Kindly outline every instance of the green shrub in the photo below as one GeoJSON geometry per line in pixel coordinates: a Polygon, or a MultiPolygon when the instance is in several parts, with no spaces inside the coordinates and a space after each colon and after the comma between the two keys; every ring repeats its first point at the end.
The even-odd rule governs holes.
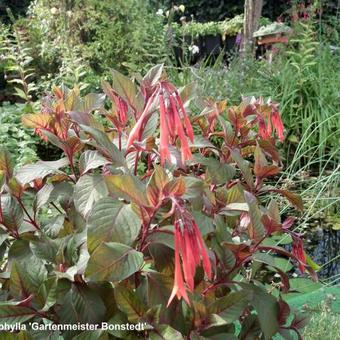
{"type": "MultiPolygon", "coordinates": [[[[33,129],[43,139],[59,147],[64,157],[57,161],[28,164],[14,171],[10,154],[4,147],[0,147],[0,166],[1,280],[0,323],[21,323],[28,327],[23,336],[37,336],[28,324],[80,325],[97,325],[99,330],[84,332],[80,329],[53,332],[53,336],[64,339],[90,338],[157,339],[182,339],[194,336],[204,338],[258,338],[271,339],[274,334],[282,334],[285,338],[301,331],[308,318],[290,308],[282,297],[306,283],[313,284],[308,278],[289,280],[288,271],[295,265],[315,279],[315,264],[307,257],[299,234],[294,231],[294,217],[288,216],[281,220],[277,197],[284,199],[293,207],[303,211],[303,202],[297,194],[271,185],[271,178],[281,172],[281,161],[275,145],[277,137],[283,142],[283,127],[276,104],[253,99],[227,109],[225,104],[197,98],[192,85],[179,89],[169,82],[162,66],[158,64],[145,75],[132,80],[117,72],[112,74],[112,85],[103,81],[104,95],[91,93],[82,98],[79,89],[56,88],[44,98],[41,113],[23,115],[23,124],[33,129]],[[104,324],[143,324],[144,329],[118,331],[101,329],[104,324]],[[203,106],[203,113],[197,117],[191,116],[187,107],[191,101],[203,106]],[[275,244],[284,237],[293,245],[291,253],[275,244]],[[98,110],[108,122],[105,127],[92,113],[98,110]],[[104,106],[105,95],[110,101],[104,106]]],[[[38,335],[45,338],[52,336],[49,330],[38,335]]]]}
{"type": "Polygon", "coordinates": [[[24,104],[18,104],[12,105],[5,102],[0,107],[0,145],[6,147],[18,167],[36,160],[37,158],[35,145],[39,138],[33,135],[31,131],[21,125],[21,116],[26,113],[30,112],[30,108],[24,104]]]}

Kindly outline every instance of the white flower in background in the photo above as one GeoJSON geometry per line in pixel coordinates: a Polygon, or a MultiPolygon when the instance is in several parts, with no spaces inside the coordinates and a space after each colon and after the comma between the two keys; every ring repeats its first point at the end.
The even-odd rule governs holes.
{"type": "Polygon", "coordinates": [[[199,53],[199,47],[196,45],[192,45],[190,46],[189,46],[188,50],[189,48],[189,50],[193,55],[199,53]]]}
{"type": "Polygon", "coordinates": [[[67,16],[70,17],[72,16],[72,11],[70,10],[69,9],[66,13],[67,16]]]}
{"type": "Polygon", "coordinates": [[[53,15],[57,14],[58,10],[56,7],[52,7],[51,10],[50,9],[52,15],[53,15]]]}
{"type": "Polygon", "coordinates": [[[161,16],[165,15],[164,14],[164,13],[163,9],[158,9],[158,12],[157,10],[156,15],[161,16]]]}
{"type": "Polygon", "coordinates": [[[178,8],[183,14],[185,10],[185,7],[183,4],[179,6],[178,8]]]}
{"type": "Polygon", "coordinates": [[[169,18],[170,11],[168,10],[165,12],[167,18],[168,16],[169,18]]]}

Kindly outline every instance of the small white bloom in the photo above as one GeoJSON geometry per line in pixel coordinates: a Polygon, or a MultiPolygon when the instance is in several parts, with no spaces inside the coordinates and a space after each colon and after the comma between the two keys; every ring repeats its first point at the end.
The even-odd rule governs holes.
{"type": "Polygon", "coordinates": [[[161,16],[165,15],[164,14],[164,13],[163,9],[158,9],[158,12],[157,10],[156,15],[161,16]]]}
{"type": "Polygon", "coordinates": [[[294,278],[298,277],[298,274],[297,273],[293,273],[292,275],[294,278]]]}
{"type": "Polygon", "coordinates": [[[72,11],[70,10],[69,9],[66,13],[67,16],[70,17],[72,16],[72,11]]]}
{"type": "Polygon", "coordinates": [[[281,277],[280,274],[276,273],[275,275],[274,273],[274,277],[279,278],[281,277]]]}
{"type": "Polygon", "coordinates": [[[185,10],[185,7],[183,4],[179,6],[178,8],[183,14],[185,10]]]}
{"type": "Polygon", "coordinates": [[[169,18],[170,11],[168,10],[165,12],[167,18],[168,16],[169,18]]]}
{"type": "Polygon", "coordinates": [[[192,54],[196,54],[199,53],[199,47],[196,45],[193,45],[189,46],[188,50],[189,48],[189,50],[192,54]]]}
{"type": "Polygon", "coordinates": [[[50,9],[52,15],[53,15],[57,14],[58,10],[56,7],[52,7],[51,10],[50,9]]]}

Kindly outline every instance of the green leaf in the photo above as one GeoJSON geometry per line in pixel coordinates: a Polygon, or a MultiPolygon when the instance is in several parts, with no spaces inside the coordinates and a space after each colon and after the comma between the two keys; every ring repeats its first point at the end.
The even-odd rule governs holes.
{"type": "Polygon", "coordinates": [[[246,191],[245,190],[244,195],[245,199],[249,207],[249,214],[251,222],[253,229],[253,236],[255,240],[259,240],[260,239],[264,236],[265,232],[264,226],[263,225],[261,221],[262,216],[255,196],[250,193],[246,191]]]}
{"type": "Polygon", "coordinates": [[[97,151],[93,150],[86,150],[85,152],[81,154],[79,161],[79,169],[81,174],[83,174],[93,169],[95,169],[106,164],[111,163],[97,151]]]}
{"type": "Polygon", "coordinates": [[[147,273],[148,291],[148,305],[151,306],[161,305],[165,306],[171,294],[173,286],[173,277],[169,276],[162,273],[152,271],[147,273]]]}
{"type": "Polygon", "coordinates": [[[123,280],[138,271],[141,267],[143,263],[143,254],[125,245],[118,243],[113,242],[109,243],[104,243],[97,247],[90,257],[85,275],[90,279],[96,281],[103,281],[107,280],[116,282],[117,281],[123,280]]]}
{"type": "Polygon", "coordinates": [[[262,331],[263,331],[265,340],[269,340],[273,338],[271,337],[278,332],[279,328],[278,318],[279,312],[279,307],[276,298],[268,293],[263,289],[252,284],[238,283],[242,288],[249,291],[251,295],[250,302],[256,310],[262,331]]]}
{"type": "Polygon", "coordinates": [[[61,323],[74,324],[79,322],[84,323],[89,323],[93,324],[96,323],[103,322],[105,318],[106,308],[100,296],[95,290],[84,284],[76,283],[78,284],[72,284],[72,288],[60,301],[60,307],[59,314],[61,323]]]}
{"type": "Polygon", "coordinates": [[[88,142],[89,144],[94,145],[97,149],[99,151],[106,157],[112,161],[115,166],[125,166],[125,159],[123,155],[115,145],[111,142],[106,133],[95,128],[84,125],[80,125],[82,130],[88,133],[92,136],[96,143],[88,142]]]}
{"type": "Polygon", "coordinates": [[[18,262],[14,262],[12,267],[10,279],[9,283],[11,295],[19,300],[24,296],[34,295],[34,298],[39,298],[40,305],[42,308],[43,303],[40,296],[38,296],[38,292],[40,287],[47,278],[47,271],[45,267],[41,261],[36,258],[32,257],[24,261],[18,262]]]}
{"type": "Polygon", "coordinates": [[[252,257],[254,261],[261,262],[278,269],[284,272],[290,271],[293,267],[293,265],[287,260],[283,258],[275,256],[265,253],[255,253],[252,257]]]}
{"type": "Polygon", "coordinates": [[[83,100],[77,101],[75,106],[72,110],[77,111],[89,113],[95,110],[99,109],[103,106],[105,98],[105,94],[95,93],[90,93],[85,96],[83,100]]]}
{"type": "Polygon", "coordinates": [[[257,315],[251,314],[246,317],[242,323],[242,326],[241,331],[239,335],[239,340],[249,340],[258,339],[261,332],[261,330],[258,319],[257,315]]]}
{"type": "Polygon", "coordinates": [[[182,334],[178,331],[168,325],[157,325],[156,330],[156,331],[151,332],[150,336],[149,337],[150,340],[184,340],[184,338],[182,334]]]}
{"type": "Polygon", "coordinates": [[[248,304],[250,299],[250,295],[248,291],[242,290],[244,291],[240,291],[232,292],[222,298],[217,300],[211,304],[208,308],[209,313],[217,314],[228,324],[233,322],[237,320],[242,314],[244,310],[248,304]]]}
{"type": "Polygon", "coordinates": [[[110,194],[113,194],[117,196],[134,202],[139,205],[144,206],[150,206],[146,194],[146,188],[144,184],[136,177],[131,175],[109,175],[105,177],[105,181],[107,185],[110,194]]]}
{"type": "Polygon", "coordinates": [[[74,195],[74,201],[77,211],[85,217],[91,210],[95,202],[104,197],[107,196],[108,192],[103,175],[83,175],[78,181],[75,186],[74,195]]]}
{"type": "Polygon", "coordinates": [[[122,285],[115,286],[115,298],[118,308],[127,315],[129,321],[135,323],[141,320],[142,317],[145,312],[144,306],[138,297],[135,290],[133,291],[122,285]]]}
{"type": "Polygon", "coordinates": [[[60,240],[52,240],[47,237],[43,237],[38,240],[32,241],[30,243],[30,248],[32,252],[37,258],[53,263],[55,263],[56,256],[61,243],[60,240]]]}
{"type": "Polygon", "coordinates": [[[234,167],[230,165],[211,158],[209,158],[209,162],[207,167],[208,171],[209,174],[212,179],[213,183],[218,185],[227,183],[227,182],[233,178],[236,172],[236,171],[234,167]]]}
{"type": "Polygon", "coordinates": [[[304,278],[293,278],[289,280],[291,290],[295,290],[302,293],[308,293],[319,289],[322,288],[322,284],[317,282],[313,282],[312,280],[304,278]]]}
{"type": "Polygon", "coordinates": [[[137,89],[135,84],[128,78],[117,71],[113,71],[112,87],[115,92],[123,99],[136,111],[141,109],[141,104],[137,99],[137,89]]]}
{"type": "Polygon", "coordinates": [[[236,162],[242,173],[246,182],[250,188],[254,188],[254,181],[249,164],[246,160],[243,159],[239,151],[240,150],[234,149],[231,150],[231,155],[234,161],[236,162]]]}
{"type": "Polygon", "coordinates": [[[109,197],[100,200],[95,204],[89,216],[88,223],[88,249],[91,254],[95,249],[98,246],[103,242],[109,242],[113,241],[127,245],[131,245],[138,235],[141,227],[141,221],[139,217],[132,209],[130,204],[126,204],[109,197]]]}
{"type": "Polygon", "coordinates": [[[11,325],[9,324],[23,323],[35,316],[35,312],[33,309],[25,307],[18,306],[16,302],[16,304],[9,302],[1,302],[0,305],[0,324],[4,325],[5,324],[11,325]]]}
{"type": "Polygon", "coordinates": [[[23,222],[24,216],[22,208],[16,200],[10,196],[5,195],[7,196],[2,196],[1,195],[0,200],[2,215],[2,223],[7,229],[12,230],[18,230],[21,225],[23,222]]]}
{"type": "Polygon", "coordinates": [[[66,166],[70,163],[67,158],[63,158],[57,161],[40,161],[34,164],[29,164],[24,166],[18,170],[15,176],[22,184],[27,184],[38,178],[43,178],[51,174],[62,173],[59,169],[66,166]]]}

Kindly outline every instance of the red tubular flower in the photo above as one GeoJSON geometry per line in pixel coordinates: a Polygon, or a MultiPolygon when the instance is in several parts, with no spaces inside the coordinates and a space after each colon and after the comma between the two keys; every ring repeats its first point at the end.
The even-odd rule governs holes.
{"type": "Polygon", "coordinates": [[[283,135],[284,128],[280,115],[279,111],[278,110],[274,110],[272,113],[271,122],[272,120],[273,127],[274,127],[279,138],[282,143],[284,139],[284,133],[283,135]]]}
{"type": "Polygon", "coordinates": [[[168,302],[168,307],[175,296],[179,299],[183,297],[188,304],[190,304],[184,284],[186,284],[189,291],[194,291],[194,279],[196,268],[202,263],[204,271],[209,280],[212,278],[212,274],[211,265],[207,250],[199,229],[192,217],[187,215],[187,212],[182,213],[177,217],[174,223],[175,229],[174,234],[175,232],[175,274],[173,290],[168,302]],[[182,269],[184,275],[185,283],[183,279],[182,269]],[[180,256],[182,259],[182,264],[181,266],[180,256]]]}
{"type": "MultiPolygon", "coordinates": [[[[159,98],[160,124],[160,150],[159,150],[162,166],[167,158],[170,161],[169,144],[175,144],[177,138],[180,140],[182,163],[192,158],[191,150],[189,146],[188,139],[192,142],[194,141],[194,134],[192,126],[183,104],[182,100],[175,87],[166,81],[163,80],[158,83],[158,85],[153,87],[153,91],[152,95],[148,97],[146,106],[140,115],[135,125],[130,132],[127,143],[127,150],[135,141],[139,141],[143,133],[143,131],[152,113],[150,109],[153,103],[159,98]]],[[[148,92],[142,92],[146,95],[148,92]]]]}
{"type": "Polygon", "coordinates": [[[163,166],[165,159],[170,160],[170,155],[168,146],[169,136],[169,130],[166,117],[165,103],[164,102],[163,94],[160,94],[159,98],[160,102],[160,153],[161,163],[163,166]]]}
{"type": "Polygon", "coordinates": [[[175,249],[175,271],[174,284],[172,292],[170,297],[168,301],[167,307],[168,307],[175,296],[179,299],[184,298],[188,305],[190,305],[190,303],[184,284],[180,262],[180,254],[179,256],[181,245],[181,235],[178,225],[177,227],[175,223],[175,237],[174,241],[175,249]]]}

